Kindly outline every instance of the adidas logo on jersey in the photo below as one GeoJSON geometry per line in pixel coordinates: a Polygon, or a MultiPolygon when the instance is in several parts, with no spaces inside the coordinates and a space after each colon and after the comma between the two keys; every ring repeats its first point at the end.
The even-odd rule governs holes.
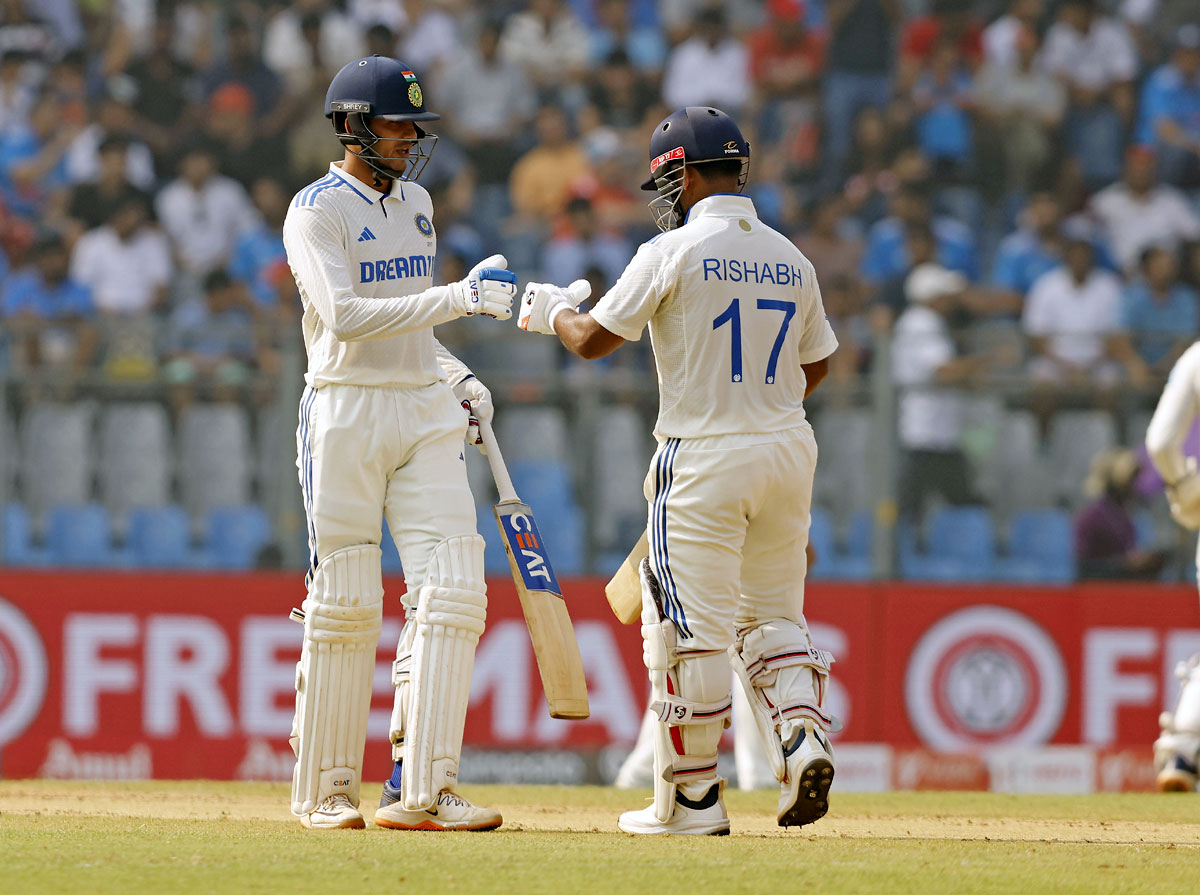
{"type": "Polygon", "coordinates": [[[359,242],[374,240],[378,238],[365,226],[357,240],[359,242]]]}

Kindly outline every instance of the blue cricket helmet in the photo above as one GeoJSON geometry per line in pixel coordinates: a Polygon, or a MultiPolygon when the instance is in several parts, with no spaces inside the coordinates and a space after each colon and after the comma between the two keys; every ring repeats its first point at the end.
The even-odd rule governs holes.
{"type": "Polygon", "coordinates": [[[659,195],[649,203],[659,229],[665,231],[679,225],[683,217],[678,205],[683,186],[683,169],[687,165],[733,160],[742,162],[738,182],[739,191],[744,188],[748,174],[750,147],[736,123],[729,115],[715,108],[702,106],[689,106],[672,113],[655,128],[650,141],[650,178],[642,184],[642,190],[657,191],[659,195]]]}
{"type": "Polygon", "coordinates": [[[441,119],[440,115],[426,110],[424,103],[424,93],[416,74],[400,60],[374,55],[347,63],[332,79],[325,99],[325,115],[333,121],[336,134],[343,145],[362,147],[357,153],[376,173],[376,185],[380,185],[380,179],[416,180],[432,153],[437,141],[436,135],[429,134],[417,123],[441,119]],[[382,138],[371,131],[369,123],[372,118],[414,122],[417,132],[406,170],[399,172],[386,166],[373,148],[382,138]]]}

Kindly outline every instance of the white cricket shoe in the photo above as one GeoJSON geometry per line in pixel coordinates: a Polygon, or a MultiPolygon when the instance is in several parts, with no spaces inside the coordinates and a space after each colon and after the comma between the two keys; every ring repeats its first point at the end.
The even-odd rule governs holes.
{"type": "Polygon", "coordinates": [[[1195,792],[1200,774],[1197,767],[1197,741],[1195,736],[1171,730],[1172,716],[1165,712],[1161,719],[1164,723],[1164,730],[1154,744],[1154,759],[1157,772],[1156,783],[1158,790],[1164,792],[1195,792]]]}
{"type": "Polygon", "coordinates": [[[626,833],[653,835],[703,835],[722,836],[729,835],[730,823],[723,801],[723,791],[726,781],[722,779],[713,785],[704,797],[695,801],[687,798],[677,791],[676,802],[670,819],[665,823],[659,820],[655,814],[653,805],[640,810],[625,812],[619,816],[618,828],[626,833]]]}
{"type": "Polygon", "coordinates": [[[777,821],[780,826],[800,826],[812,823],[823,817],[829,809],[828,796],[834,776],[833,758],[828,742],[812,720],[806,718],[792,745],[784,750],[788,776],[783,784],[778,807],[777,821]]]}
{"type": "Polygon", "coordinates": [[[501,814],[492,809],[475,806],[462,797],[448,790],[443,790],[439,794],[434,805],[426,810],[411,811],[404,808],[403,803],[397,800],[381,806],[375,813],[374,824],[389,829],[431,831],[486,831],[498,828],[503,823],[501,814]]]}
{"type": "Polygon", "coordinates": [[[366,826],[363,816],[345,794],[337,793],[328,797],[319,804],[316,809],[308,814],[301,816],[300,821],[303,826],[310,829],[362,829],[366,826]]]}

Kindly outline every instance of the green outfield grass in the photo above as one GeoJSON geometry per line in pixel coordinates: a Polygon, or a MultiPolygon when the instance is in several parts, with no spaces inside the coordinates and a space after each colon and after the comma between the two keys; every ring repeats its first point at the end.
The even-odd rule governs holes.
{"type": "MultiPolygon", "coordinates": [[[[772,793],[727,793],[734,834],[726,838],[636,838],[615,831],[619,811],[644,804],[649,793],[590,788],[464,786],[464,795],[502,809],[506,822],[500,831],[478,834],[402,834],[377,828],[329,833],[305,832],[287,811],[286,786],[206,782],[102,784],[3,780],[0,784],[0,890],[9,893],[122,893],[396,893],[687,893],[922,893],[1191,893],[1200,889],[1200,797],[1155,795],[1017,796],[965,793],[834,794],[830,816],[813,826],[787,832],[775,826],[772,793]]],[[[378,785],[364,791],[364,805],[378,798],[378,785]]]]}

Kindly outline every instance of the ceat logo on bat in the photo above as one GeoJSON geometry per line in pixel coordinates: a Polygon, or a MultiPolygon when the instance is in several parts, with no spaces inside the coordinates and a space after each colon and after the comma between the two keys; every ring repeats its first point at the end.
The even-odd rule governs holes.
{"type": "Polygon", "coordinates": [[[513,513],[502,517],[504,533],[509,547],[519,566],[524,584],[528,590],[548,591],[561,596],[561,589],[549,560],[542,538],[532,515],[523,513],[513,513]]]}

